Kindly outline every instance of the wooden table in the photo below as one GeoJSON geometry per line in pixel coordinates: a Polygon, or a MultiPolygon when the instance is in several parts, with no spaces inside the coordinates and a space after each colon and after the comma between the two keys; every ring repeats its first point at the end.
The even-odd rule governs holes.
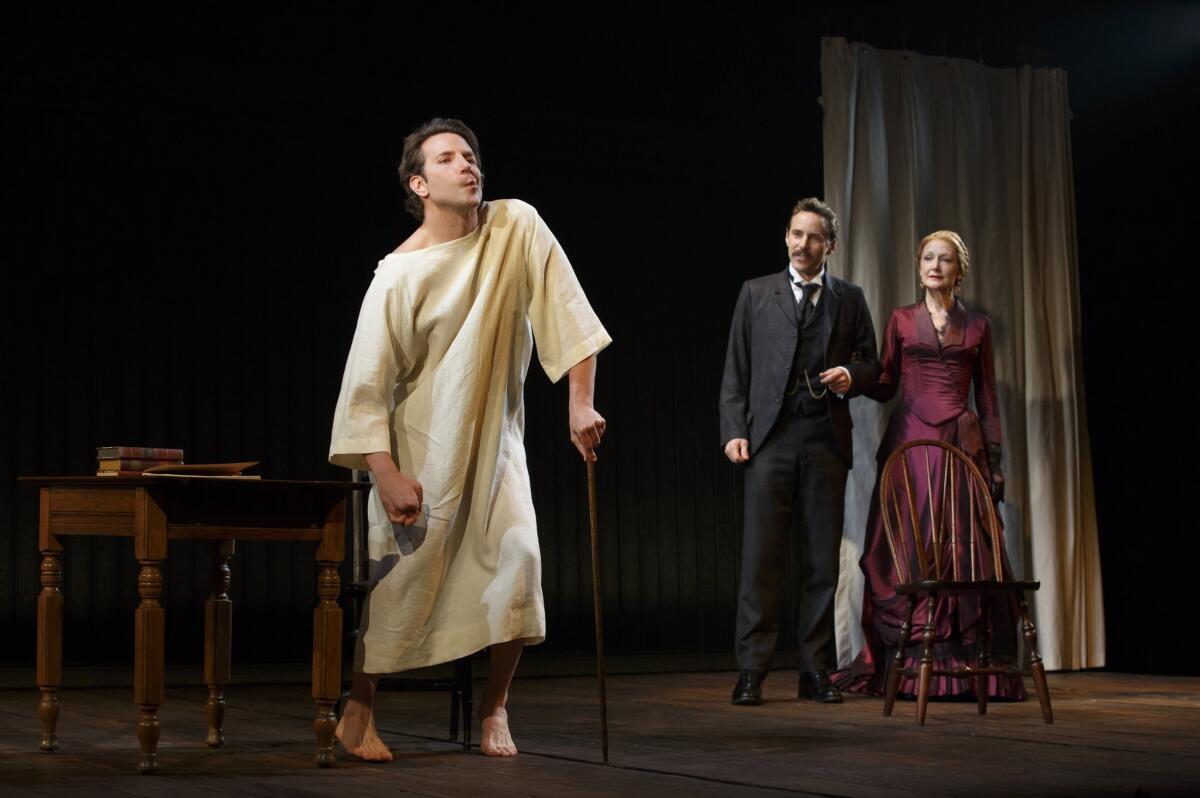
{"type": "Polygon", "coordinates": [[[140,712],[137,733],[141,749],[140,769],[144,774],[157,770],[158,710],[164,699],[165,610],[160,602],[168,540],[186,538],[211,540],[213,556],[210,595],[205,604],[204,680],[209,689],[207,744],[215,748],[223,745],[224,690],[230,679],[232,604],[228,595],[234,540],[307,540],[316,542],[318,604],[314,610],[312,692],[315,701],[316,763],[326,767],[334,762],[335,705],[341,693],[342,612],[337,602],[340,586],[338,567],[344,556],[345,520],[351,491],[370,489],[368,484],[346,482],[158,477],[22,477],[19,482],[39,489],[40,593],[38,599],[36,678],[40,692],[41,750],[57,749],[58,693],[62,678],[63,536],[84,535],[132,537],[140,568],[138,583],[139,604],[135,611],[134,701],[140,712]]]}

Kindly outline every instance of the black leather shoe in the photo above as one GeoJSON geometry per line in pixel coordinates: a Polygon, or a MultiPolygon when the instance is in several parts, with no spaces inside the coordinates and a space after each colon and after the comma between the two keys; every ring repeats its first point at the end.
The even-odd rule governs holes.
{"type": "Polygon", "coordinates": [[[822,672],[809,671],[800,673],[798,694],[799,698],[807,698],[822,703],[843,703],[843,697],[840,691],[830,682],[828,673],[822,672]]]}
{"type": "Polygon", "coordinates": [[[762,704],[762,683],[766,674],[760,671],[748,670],[742,670],[739,674],[739,678],[732,692],[731,701],[732,705],[747,706],[756,706],[762,704]]]}

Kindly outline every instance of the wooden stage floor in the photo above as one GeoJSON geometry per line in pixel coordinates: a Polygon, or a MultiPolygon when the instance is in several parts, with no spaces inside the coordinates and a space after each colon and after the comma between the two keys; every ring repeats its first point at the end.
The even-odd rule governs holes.
{"type": "Polygon", "coordinates": [[[235,686],[229,689],[225,749],[204,747],[204,689],[196,687],[171,688],[161,712],[160,774],[137,775],[136,712],[128,689],[63,690],[58,753],[39,753],[36,690],[0,690],[0,795],[143,796],[241,796],[336,795],[727,796],[791,794],[833,796],[1035,795],[1040,796],[1200,796],[1200,679],[1099,674],[1050,674],[1056,724],[1044,726],[1036,702],[991,705],[984,718],[968,703],[932,704],[926,728],[915,727],[912,702],[900,703],[893,718],[883,718],[879,699],[853,697],[838,707],[794,700],[795,672],[772,674],[763,707],[741,708],[727,704],[733,673],[700,673],[611,677],[609,681],[610,765],[601,766],[594,680],[583,678],[517,679],[510,702],[512,725],[522,753],[512,760],[492,760],[445,741],[449,702],[446,694],[382,694],[379,709],[382,736],[396,754],[396,762],[375,766],[342,758],[331,770],[313,767],[312,707],[305,685],[235,686]]]}

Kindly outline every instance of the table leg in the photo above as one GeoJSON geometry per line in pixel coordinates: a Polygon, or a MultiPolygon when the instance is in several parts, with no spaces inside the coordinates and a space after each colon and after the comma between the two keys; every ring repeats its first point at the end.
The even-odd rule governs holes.
{"type": "Polygon", "coordinates": [[[141,567],[138,580],[139,605],[135,612],[135,656],[134,697],[140,713],[137,729],[141,750],[139,769],[142,773],[152,773],[157,770],[157,748],[160,732],[157,712],[164,699],[164,666],[165,612],[160,602],[163,580],[160,560],[140,560],[141,567]]]}
{"type": "Polygon", "coordinates": [[[232,603],[228,595],[230,584],[230,574],[229,561],[233,554],[235,542],[231,540],[212,541],[212,564],[210,576],[210,595],[205,604],[205,635],[204,680],[208,688],[207,713],[208,729],[206,742],[209,747],[219,747],[224,744],[223,723],[225,709],[224,690],[230,681],[231,665],[231,647],[232,603]]]}
{"type": "Polygon", "coordinates": [[[43,751],[53,751],[58,747],[56,728],[59,713],[58,692],[61,684],[62,666],[62,630],[63,596],[61,592],[62,576],[62,555],[60,547],[56,549],[43,549],[40,570],[41,589],[37,603],[37,654],[36,675],[40,693],[39,714],[41,725],[41,739],[40,746],[43,751]]]}
{"type": "Polygon", "coordinates": [[[340,579],[335,562],[320,561],[317,582],[319,602],[314,612],[313,662],[312,693],[317,706],[314,723],[317,739],[316,764],[326,767],[335,763],[334,733],[336,726],[335,706],[341,695],[342,619],[342,611],[336,600],[340,591],[340,579]]]}

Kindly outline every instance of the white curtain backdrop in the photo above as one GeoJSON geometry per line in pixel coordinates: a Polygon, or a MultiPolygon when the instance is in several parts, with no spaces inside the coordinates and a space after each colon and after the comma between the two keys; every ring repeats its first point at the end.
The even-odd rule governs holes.
{"type": "MultiPolygon", "coordinates": [[[[975,62],[876,49],[839,38],[825,38],[821,50],[825,197],[842,219],[842,232],[830,269],[864,288],[879,335],[893,308],[917,301],[914,246],[927,232],[946,228],[960,231],[972,252],[971,267],[962,292],[963,301],[985,312],[992,320],[1004,439],[1006,545],[1016,576],[1042,580],[1034,602],[1040,650],[1049,669],[1078,669],[1104,665],[1104,628],[1093,486],[1081,368],[1078,272],[1066,73],[1055,69],[995,69],[975,62]]],[[[847,509],[837,607],[839,661],[846,665],[863,645],[860,620],[864,584],[858,564],[875,472],[875,453],[890,409],[864,398],[853,400],[855,463],[847,489],[847,509]]]]}

